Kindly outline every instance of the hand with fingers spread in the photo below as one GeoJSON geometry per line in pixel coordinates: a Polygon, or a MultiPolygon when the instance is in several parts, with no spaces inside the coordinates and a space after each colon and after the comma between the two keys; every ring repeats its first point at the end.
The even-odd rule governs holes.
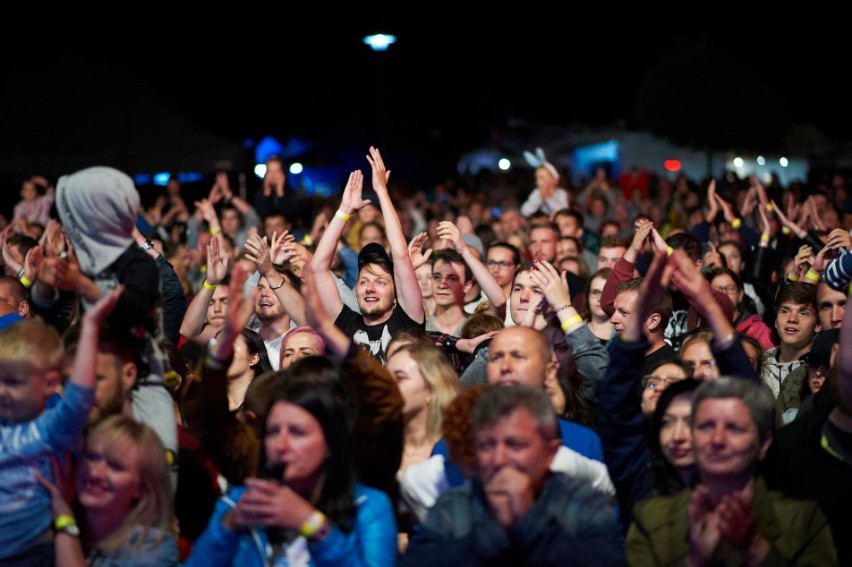
{"type": "Polygon", "coordinates": [[[535,262],[535,269],[531,270],[532,279],[535,284],[539,286],[543,293],[547,303],[555,309],[563,309],[558,314],[562,320],[563,310],[565,315],[564,319],[567,319],[577,314],[571,303],[567,282],[562,274],[551,264],[544,260],[535,262]]]}
{"type": "Polygon", "coordinates": [[[421,266],[426,264],[433,251],[432,247],[424,251],[423,250],[423,245],[428,239],[428,233],[424,231],[414,236],[409,243],[409,255],[415,270],[421,266]]]}
{"type": "Polygon", "coordinates": [[[212,356],[218,361],[227,361],[232,358],[234,351],[234,343],[248,322],[254,311],[255,302],[258,292],[258,288],[254,287],[246,298],[243,293],[243,288],[248,276],[244,268],[236,263],[231,270],[231,274],[228,286],[228,298],[224,325],[216,342],[212,356]]]}
{"type": "Polygon", "coordinates": [[[245,257],[255,263],[261,276],[265,277],[273,274],[275,271],[266,238],[256,235],[246,240],[245,247],[245,257]]]}
{"type": "Polygon", "coordinates": [[[290,259],[290,253],[291,249],[288,246],[295,243],[295,236],[289,233],[290,232],[286,230],[279,234],[274,231],[270,241],[269,248],[271,258],[273,265],[280,265],[286,262],[290,259]]]}

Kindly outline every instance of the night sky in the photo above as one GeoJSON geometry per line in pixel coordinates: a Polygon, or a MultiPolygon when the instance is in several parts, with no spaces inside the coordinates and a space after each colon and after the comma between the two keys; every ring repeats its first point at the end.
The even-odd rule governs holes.
{"type": "MultiPolygon", "coordinates": [[[[238,144],[270,133],[277,138],[319,138],[364,148],[379,143],[452,156],[485,142],[493,131],[517,123],[607,125],[619,119],[630,121],[641,76],[662,59],[677,54],[679,42],[705,38],[737,62],[728,69],[709,72],[706,80],[747,92],[754,81],[765,82],[786,101],[793,121],[811,123],[829,136],[846,139],[852,121],[845,81],[850,50],[845,32],[830,22],[809,23],[807,16],[795,15],[799,29],[775,28],[766,23],[735,22],[720,12],[697,21],[621,12],[617,24],[597,16],[560,15],[541,6],[520,14],[496,12],[466,19],[433,5],[409,5],[407,15],[370,14],[370,8],[312,18],[277,9],[250,16],[238,7],[223,13],[197,15],[214,23],[186,22],[153,10],[128,16],[101,15],[115,22],[72,25],[48,22],[24,40],[3,37],[0,58],[4,75],[2,117],[15,117],[21,104],[33,107],[49,101],[56,71],[69,62],[123,70],[98,88],[120,98],[125,90],[125,72],[141,80],[185,118],[238,144]],[[383,53],[374,53],[360,41],[365,34],[380,31],[397,34],[398,41],[383,53]],[[640,17],[655,23],[639,25],[640,17]]],[[[25,128],[45,139],[55,125],[34,121],[25,128]]]]}

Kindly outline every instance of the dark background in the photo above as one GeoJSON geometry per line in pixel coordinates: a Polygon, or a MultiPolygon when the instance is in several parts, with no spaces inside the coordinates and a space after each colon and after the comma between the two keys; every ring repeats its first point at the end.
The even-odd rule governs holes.
{"type": "MultiPolygon", "coordinates": [[[[45,153],[45,169],[56,153],[84,151],[94,159],[112,125],[96,116],[107,100],[121,100],[132,91],[163,101],[178,115],[221,138],[249,146],[265,135],[316,141],[316,152],[332,162],[347,153],[361,162],[368,146],[412,156],[411,161],[438,179],[450,174],[460,153],[499,137],[497,133],[524,125],[606,125],[619,121],[632,128],[654,127],[677,141],[702,146],[782,146],[791,124],[809,124],[831,139],[846,140],[852,123],[846,83],[850,50],[848,36],[836,14],[778,13],[776,23],[718,7],[695,15],[605,7],[606,13],[590,14],[523,4],[464,17],[438,4],[408,4],[399,16],[368,5],[342,11],[322,4],[307,15],[286,7],[197,7],[189,19],[173,14],[177,7],[128,6],[126,12],[36,14],[7,23],[20,33],[0,39],[0,65],[3,71],[0,150],[8,157],[16,152],[45,153]],[[376,30],[397,35],[397,43],[381,54],[371,51],[360,39],[376,30]],[[83,68],[95,69],[102,79],[74,81],[83,68]],[[56,112],[74,113],[79,121],[63,125],[56,112]]],[[[3,180],[3,195],[16,194],[20,182],[8,170],[3,180]]]]}

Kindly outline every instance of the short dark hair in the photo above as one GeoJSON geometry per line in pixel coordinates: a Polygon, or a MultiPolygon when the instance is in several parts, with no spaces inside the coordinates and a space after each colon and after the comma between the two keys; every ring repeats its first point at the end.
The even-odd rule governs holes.
{"type": "Polygon", "coordinates": [[[474,406],[472,418],[473,428],[475,435],[484,428],[522,408],[530,412],[534,418],[539,432],[546,441],[559,438],[559,428],[556,414],[549,396],[544,389],[518,384],[494,384],[486,387],[477,398],[474,406]]]}
{"type": "Polygon", "coordinates": [[[486,259],[487,257],[487,252],[494,248],[503,248],[509,250],[512,255],[514,264],[517,265],[521,263],[521,254],[519,249],[514,245],[508,242],[504,241],[496,241],[491,244],[486,251],[486,259]]]}
{"type": "Polygon", "coordinates": [[[474,277],[471,269],[461,254],[454,249],[450,248],[438,250],[432,254],[432,265],[433,267],[439,260],[449,264],[460,264],[464,266],[465,281],[474,281],[474,277]]]}
{"type": "Polygon", "coordinates": [[[701,243],[695,235],[689,232],[681,232],[668,236],[666,242],[670,248],[683,250],[690,259],[697,263],[702,257],[702,250],[701,243]]]}
{"type": "Polygon", "coordinates": [[[817,299],[816,290],[817,286],[801,282],[790,282],[784,284],[779,287],[775,300],[776,312],[785,303],[790,303],[811,306],[816,312],[817,308],[817,299]]]}

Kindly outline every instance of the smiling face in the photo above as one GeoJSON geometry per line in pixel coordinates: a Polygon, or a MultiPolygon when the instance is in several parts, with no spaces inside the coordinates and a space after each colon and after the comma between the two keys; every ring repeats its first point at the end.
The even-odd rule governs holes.
{"type": "Polygon", "coordinates": [[[696,458],[702,477],[722,477],[732,479],[746,479],[751,477],[758,462],[765,456],[771,442],[771,436],[764,440],[760,440],[757,426],[747,405],[739,398],[706,398],[699,403],[693,417],[692,432],[696,458]]]}
{"type": "Polygon", "coordinates": [[[392,275],[376,264],[367,264],[360,272],[356,287],[356,298],[363,317],[367,321],[381,321],[389,316],[395,304],[395,289],[392,275]]]}
{"type": "Polygon", "coordinates": [[[692,434],[690,430],[691,404],[691,393],[683,393],[674,397],[666,408],[661,421],[659,436],[660,445],[665,459],[676,468],[688,467],[695,464],[695,456],[693,450],[692,434]]]}
{"type": "Polygon", "coordinates": [[[142,485],[139,474],[139,463],[140,453],[138,445],[132,442],[119,444],[113,443],[107,444],[103,439],[95,438],[90,441],[81,461],[77,477],[78,502],[89,512],[113,513],[122,516],[128,512],[142,495],[142,485]]]}
{"type": "Polygon", "coordinates": [[[285,314],[283,307],[275,294],[264,277],[258,279],[257,288],[259,292],[255,301],[255,313],[259,321],[268,323],[273,321],[285,314]]]}
{"type": "Polygon", "coordinates": [[[302,494],[309,494],[316,485],[319,478],[323,475],[328,449],[322,428],[318,420],[310,413],[298,405],[283,401],[278,401],[273,404],[267,417],[264,445],[267,463],[271,465],[282,463],[286,465],[283,481],[302,494]]]}

